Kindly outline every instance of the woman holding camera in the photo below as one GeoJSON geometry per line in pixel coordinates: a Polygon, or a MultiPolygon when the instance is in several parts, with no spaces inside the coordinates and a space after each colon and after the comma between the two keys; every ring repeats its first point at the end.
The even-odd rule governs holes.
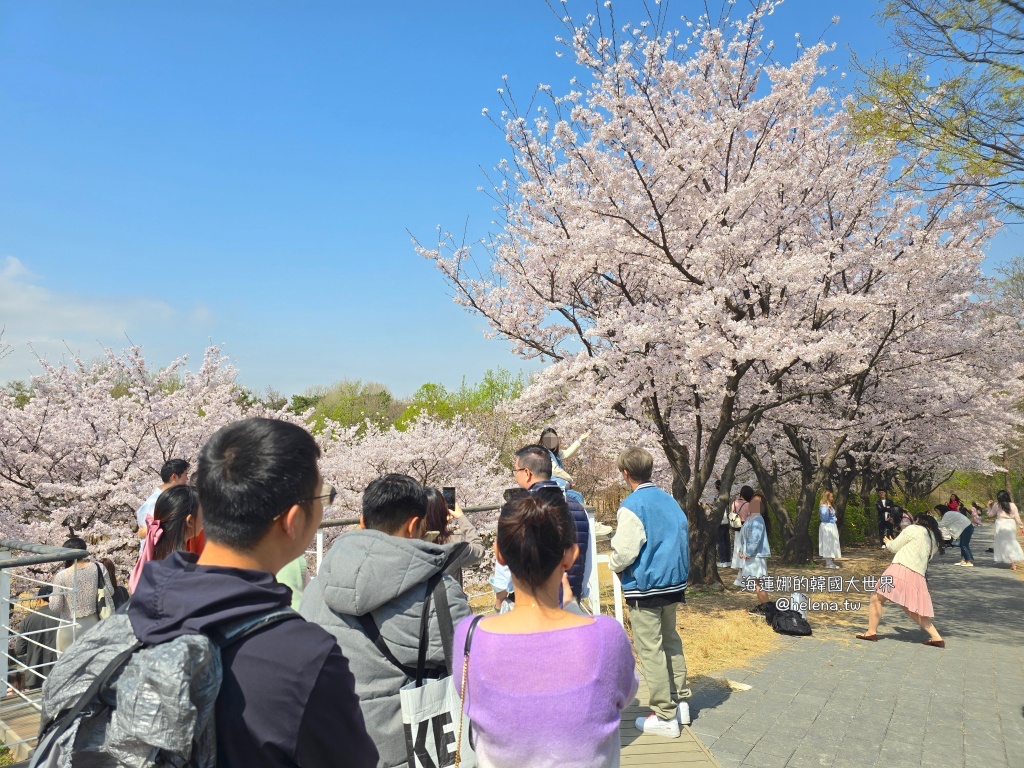
{"type": "Polygon", "coordinates": [[[929,561],[938,553],[945,551],[938,523],[930,514],[918,514],[914,524],[905,529],[895,539],[885,538],[885,547],[895,554],[892,564],[884,571],[875,592],[871,596],[869,607],[869,625],[866,633],[855,635],[859,640],[878,641],[877,631],[885,601],[891,601],[903,608],[904,612],[928,633],[929,638],[923,644],[944,649],[945,643],[933,624],[934,610],[925,578],[929,561]]]}
{"type": "Polygon", "coordinates": [[[450,510],[441,490],[431,487],[426,487],[427,501],[427,513],[425,519],[426,531],[439,533],[433,541],[438,544],[450,544],[465,541],[468,545],[460,556],[451,562],[446,572],[456,578],[462,585],[462,569],[476,564],[485,556],[486,550],[479,533],[475,527],[464,514],[458,503],[454,503],[454,508],[450,510]]]}
{"type": "Polygon", "coordinates": [[[577,558],[576,529],[565,502],[554,494],[521,496],[505,505],[499,517],[495,550],[497,561],[509,567],[516,594],[515,607],[508,613],[487,617],[467,617],[457,626],[453,646],[456,658],[465,653],[465,666],[457,665],[452,684],[463,694],[464,716],[472,725],[479,764],[497,768],[556,765],[568,768],[608,768],[619,765],[621,712],[631,702],[638,685],[631,645],[623,628],[610,616],[584,617],[562,609],[562,577],[577,558]]]}

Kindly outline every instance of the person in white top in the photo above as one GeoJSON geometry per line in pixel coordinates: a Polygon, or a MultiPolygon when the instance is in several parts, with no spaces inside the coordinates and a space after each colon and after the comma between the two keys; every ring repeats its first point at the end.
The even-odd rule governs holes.
{"type": "Polygon", "coordinates": [[[900,533],[896,539],[885,537],[884,541],[887,549],[895,554],[892,564],[885,570],[871,599],[869,607],[869,625],[866,633],[856,635],[857,639],[878,642],[877,630],[885,601],[891,601],[902,607],[909,617],[928,633],[929,638],[923,644],[944,649],[945,643],[933,624],[934,610],[925,578],[929,562],[935,554],[944,552],[943,540],[937,522],[929,514],[919,514],[914,523],[900,533]]]}
{"type": "Polygon", "coordinates": [[[993,548],[995,563],[1009,563],[1011,570],[1016,571],[1018,562],[1024,560],[1024,551],[1017,539],[1017,530],[1024,534],[1024,528],[1017,507],[1012,502],[1008,492],[1002,490],[997,493],[996,502],[989,500],[986,512],[987,516],[996,518],[993,548]]]}
{"type": "Polygon", "coordinates": [[[148,520],[153,519],[154,507],[157,499],[163,491],[178,485],[184,485],[188,484],[189,462],[182,459],[172,459],[165,462],[160,473],[162,485],[151,494],[136,511],[138,537],[144,541],[147,534],[148,520]]]}

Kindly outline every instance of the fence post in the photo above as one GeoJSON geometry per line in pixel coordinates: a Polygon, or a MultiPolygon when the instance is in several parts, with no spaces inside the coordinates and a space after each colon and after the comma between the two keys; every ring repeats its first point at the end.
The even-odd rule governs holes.
{"type": "Polygon", "coordinates": [[[316,541],[316,573],[319,573],[320,568],[323,557],[323,545],[324,539],[323,528],[317,530],[316,541]]]}
{"type": "MultiPolygon", "coordinates": [[[[10,628],[10,591],[11,587],[8,569],[0,569],[0,642],[4,651],[0,665],[0,672],[5,695],[7,690],[9,670],[9,662],[6,654],[9,646],[10,628]]],[[[0,560],[11,559],[11,552],[5,548],[0,548],[0,560]]]]}

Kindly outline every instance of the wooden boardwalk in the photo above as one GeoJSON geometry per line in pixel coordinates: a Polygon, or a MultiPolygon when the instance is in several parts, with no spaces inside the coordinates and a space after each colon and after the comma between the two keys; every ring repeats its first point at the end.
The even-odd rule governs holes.
{"type": "MultiPolygon", "coordinates": [[[[40,714],[35,707],[16,696],[12,695],[4,699],[0,708],[2,715],[0,722],[0,741],[11,745],[10,750],[15,760],[24,760],[28,758],[30,749],[35,747],[35,739],[38,733],[40,714]],[[24,740],[31,740],[27,743],[16,743],[24,740]]],[[[32,698],[38,698],[37,694],[32,698]]]]}
{"type": "Polygon", "coordinates": [[[621,758],[621,766],[645,766],[678,765],[684,768],[720,768],[719,764],[688,726],[682,728],[679,739],[672,739],[642,734],[635,728],[635,718],[649,716],[650,710],[646,705],[648,694],[645,684],[641,681],[640,689],[630,706],[623,711],[619,731],[622,749],[621,758]]]}
{"type": "MultiPolygon", "coordinates": [[[[650,711],[645,705],[648,695],[643,682],[636,698],[622,714],[619,731],[622,748],[621,766],[650,766],[677,765],[683,768],[720,768],[719,764],[688,726],[683,728],[678,739],[671,739],[641,734],[634,726],[635,718],[650,715],[650,711]]],[[[38,730],[39,712],[25,702],[7,700],[5,704],[3,718],[0,722],[0,739],[9,742],[34,737],[38,730]]],[[[12,749],[16,759],[26,759],[28,750],[24,747],[16,747],[12,749]]]]}

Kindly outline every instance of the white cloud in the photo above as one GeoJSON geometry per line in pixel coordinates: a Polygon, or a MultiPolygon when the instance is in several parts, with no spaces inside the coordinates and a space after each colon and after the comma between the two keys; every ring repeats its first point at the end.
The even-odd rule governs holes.
{"type": "Polygon", "coordinates": [[[129,345],[128,337],[139,343],[162,327],[183,322],[209,324],[213,316],[206,306],[198,304],[186,315],[165,301],[152,297],[88,296],[56,292],[44,287],[42,279],[15,257],[7,256],[0,261],[0,326],[3,330],[3,342],[12,348],[11,353],[0,361],[0,381],[23,378],[38,372],[37,355],[54,363],[71,351],[87,359],[97,357],[105,346],[120,348],[129,345]]]}

